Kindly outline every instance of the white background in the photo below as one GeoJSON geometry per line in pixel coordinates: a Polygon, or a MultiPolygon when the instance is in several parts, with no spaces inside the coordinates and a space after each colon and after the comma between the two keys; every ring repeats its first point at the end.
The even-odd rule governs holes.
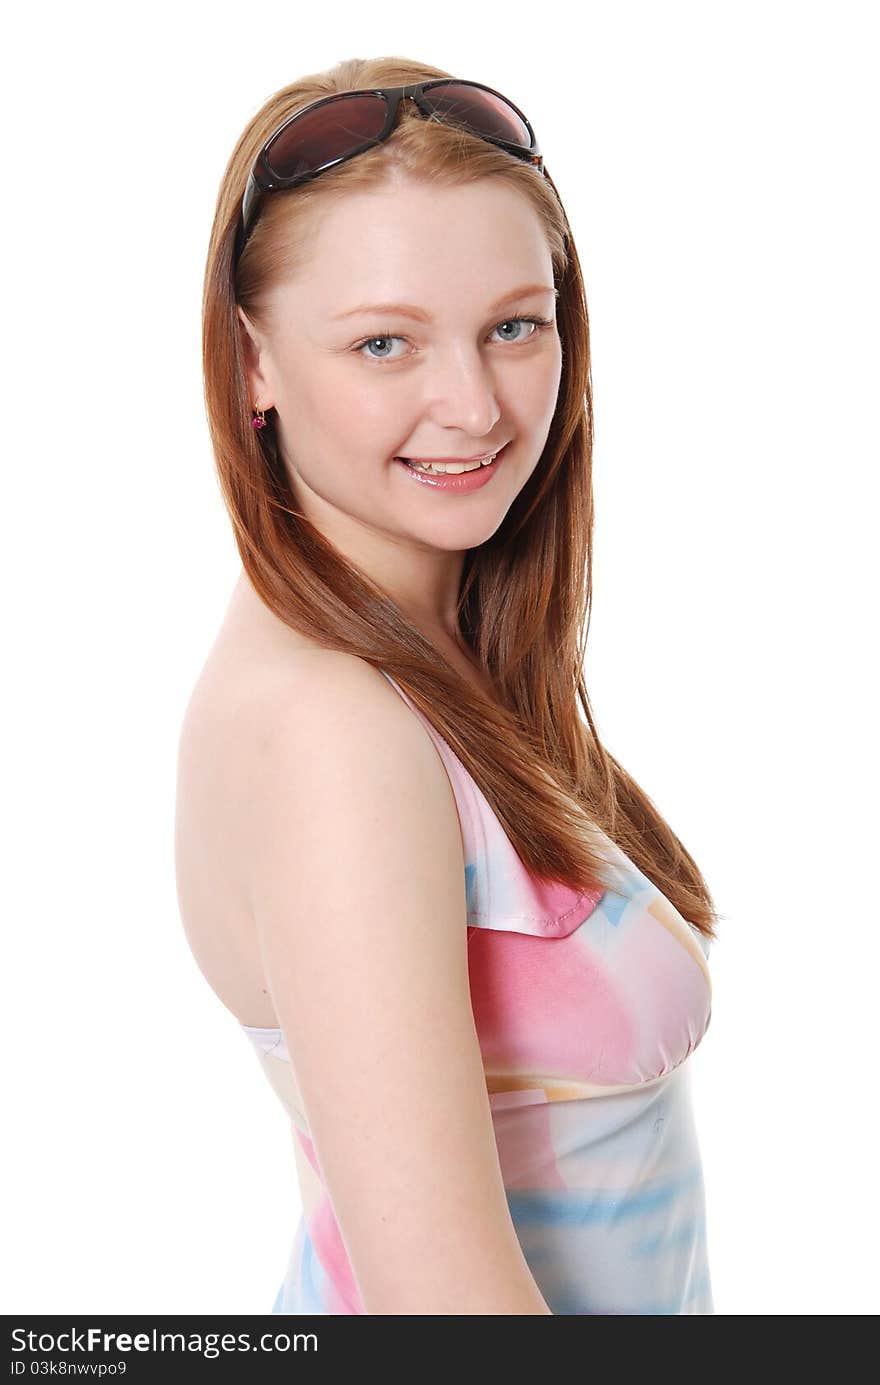
{"type": "Polygon", "coordinates": [[[877,7],[871,4],[747,3],[466,4],[311,7],[251,4],[44,5],[8,20],[3,73],[4,468],[4,895],[4,1312],[268,1313],[299,1212],[288,1126],[245,1038],[194,967],[178,918],[173,861],[175,761],[179,721],[238,574],[238,557],[214,477],[201,393],[199,296],[218,179],[243,125],[278,86],[349,56],[404,54],[506,91],[530,116],[577,236],[591,314],[596,425],[597,567],[586,679],[604,742],[648,790],[702,867],[725,919],[713,950],[714,1018],[692,1066],[708,1201],[711,1264],[717,1314],[876,1313],[877,903],[876,574],[878,427],[877,7]]]}

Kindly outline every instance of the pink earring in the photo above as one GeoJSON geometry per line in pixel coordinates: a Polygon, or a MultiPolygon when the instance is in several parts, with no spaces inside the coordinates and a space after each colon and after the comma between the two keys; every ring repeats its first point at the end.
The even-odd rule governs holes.
{"type": "Polygon", "coordinates": [[[252,425],[257,429],[263,429],[266,425],[266,421],[265,412],[254,407],[252,418],[252,425]]]}

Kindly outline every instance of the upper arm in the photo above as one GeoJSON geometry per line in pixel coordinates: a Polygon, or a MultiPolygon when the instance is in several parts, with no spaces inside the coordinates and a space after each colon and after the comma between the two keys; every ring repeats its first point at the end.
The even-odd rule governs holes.
{"type": "Polygon", "coordinates": [[[246,853],[248,884],[269,988],[290,1055],[318,1160],[367,1314],[549,1313],[524,1259],[507,1206],[469,993],[464,862],[455,800],[441,760],[420,722],[377,670],[355,657],[322,650],[309,657],[306,671],[263,707],[254,739],[246,853]]]}

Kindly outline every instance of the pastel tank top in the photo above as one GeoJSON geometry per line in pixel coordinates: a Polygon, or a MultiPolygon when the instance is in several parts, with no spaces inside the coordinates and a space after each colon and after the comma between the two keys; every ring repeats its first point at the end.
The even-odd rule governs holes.
{"type": "MultiPolygon", "coordinates": [[[[714,1314],[707,1248],[704,1183],[686,1060],[703,1038],[711,1017],[711,983],[707,963],[709,943],[605,834],[599,834],[614,871],[614,889],[584,893],[539,881],[527,871],[480,788],[450,747],[391,676],[385,675],[434,740],[454,792],[464,843],[470,992],[505,1190],[516,1233],[535,1281],[553,1314],[714,1314]]],[[[291,1122],[302,1207],[286,1270],[271,1311],[282,1314],[362,1315],[364,1309],[322,1176],[281,1029],[243,1026],[291,1122]]]]}

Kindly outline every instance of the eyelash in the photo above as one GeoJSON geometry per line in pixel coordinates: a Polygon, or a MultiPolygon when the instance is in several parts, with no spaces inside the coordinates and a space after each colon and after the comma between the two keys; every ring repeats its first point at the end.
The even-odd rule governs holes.
{"type": "MultiPolygon", "coordinates": [[[[552,325],[554,320],[534,315],[524,315],[504,319],[495,327],[514,322],[526,322],[535,325],[538,330],[522,342],[511,342],[513,346],[525,344],[525,341],[533,341],[543,329],[552,325]]],[[[353,353],[360,353],[365,346],[377,340],[405,340],[399,334],[380,333],[373,333],[351,347],[353,353]]],[[[391,362],[392,358],[381,358],[365,356],[362,358],[378,365],[391,362]]],[[[394,358],[399,360],[405,358],[394,358]]]]}

